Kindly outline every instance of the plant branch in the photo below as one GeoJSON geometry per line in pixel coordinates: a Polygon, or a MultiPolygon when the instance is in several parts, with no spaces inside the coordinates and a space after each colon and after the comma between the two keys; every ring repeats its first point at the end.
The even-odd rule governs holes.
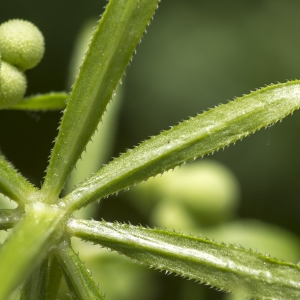
{"type": "Polygon", "coordinates": [[[68,95],[67,93],[62,92],[60,93],[52,93],[33,96],[25,98],[12,107],[9,107],[9,109],[16,110],[31,110],[36,111],[57,110],[61,110],[65,108],[68,95]]]}

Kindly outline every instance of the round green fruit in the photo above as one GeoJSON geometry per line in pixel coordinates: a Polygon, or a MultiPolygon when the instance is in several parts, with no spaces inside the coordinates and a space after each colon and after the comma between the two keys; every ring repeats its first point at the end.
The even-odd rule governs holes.
{"type": "Polygon", "coordinates": [[[1,61],[0,70],[0,109],[5,108],[12,106],[20,101],[23,97],[25,93],[27,85],[27,81],[25,76],[23,72],[22,72],[17,68],[4,61],[1,61]]]}
{"type": "Polygon", "coordinates": [[[30,22],[24,20],[14,19],[1,24],[0,27],[0,51],[2,60],[15,66],[23,70],[31,69],[37,65],[43,57],[45,49],[44,42],[44,38],[42,34],[37,27],[30,22]]]}
{"type": "MultiPolygon", "coordinates": [[[[162,176],[149,181],[145,184],[140,186],[139,192],[145,191],[146,197],[152,195],[157,199],[169,199],[182,205],[190,215],[201,225],[212,225],[226,221],[234,216],[239,203],[239,184],[231,171],[221,164],[212,160],[207,159],[185,165],[173,172],[168,172],[162,176]]],[[[171,215],[171,207],[169,210],[171,215]]],[[[175,216],[175,212],[172,214],[175,216]]]]}

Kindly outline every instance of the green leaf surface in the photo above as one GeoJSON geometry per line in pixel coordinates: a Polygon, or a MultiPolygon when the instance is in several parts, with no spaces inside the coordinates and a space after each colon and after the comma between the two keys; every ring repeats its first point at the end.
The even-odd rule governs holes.
{"type": "Polygon", "coordinates": [[[49,264],[47,278],[47,283],[46,287],[47,293],[47,300],[56,300],[61,282],[63,272],[59,263],[55,256],[56,255],[51,255],[49,260],[49,264]]]}
{"type": "Polygon", "coordinates": [[[57,110],[61,110],[65,108],[66,106],[66,102],[69,95],[68,94],[63,92],[59,93],[55,93],[53,92],[48,94],[44,94],[28,97],[19,102],[15,105],[11,107],[9,107],[9,109],[18,110],[29,110],[36,111],[57,110]]]}
{"type": "Polygon", "coordinates": [[[214,242],[204,238],[195,237],[173,232],[168,232],[164,230],[139,227],[125,224],[111,223],[81,220],[71,220],[68,225],[75,236],[101,245],[117,251],[138,262],[155,269],[164,270],[168,273],[173,273],[208,284],[224,291],[230,291],[242,288],[245,294],[250,297],[268,299],[300,299],[300,266],[289,263],[279,261],[273,258],[237,246],[214,242]]]}
{"type": "Polygon", "coordinates": [[[104,167],[97,173],[78,187],[63,200],[65,205],[69,206],[71,210],[75,210],[101,198],[117,192],[132,185],[173,168],[186,162],[213,152],[225,147],[264,127],[268,126],[280,120],[300,107],[300,81],[293,81],[282,84],[272,85],[254,92],[228,103],[207,111],[176,126],[142,143],[137,147],[127,152],[104,167]]]}
{"type": "Polygon", "coordinates": [[[37,189],[30,184],[21,174],[17,172],[15,168],[0,154],[0,193],[2,193],[20,205],[23,205],[28,202],[32,200],[32,196],[37,192],[37,189]]]}
{"type": "Polygon", "coordinates": [[[8,239],[0,249],[0,299],[6,299],[11,292],[28,277],[35,268],[45,257],[50,246],[58,240],[63,231],[56,229],[60,227],[65,215],[58,207],[44,205],[40,202],[26,206],[26,215],[15,227],[8,239]]]}
{"type": "MultiPolygon", "coordinates": [[[[116,89],[116,94],[108,105],[106,110],[109,112],[104,113],[91,140],[87,145],[81,156],[81,159],[77,161],[76,166],[72,171],[64,189],[64,195],[68,194],[77,185],[82,182],[92,174],[98,171],[103,165],[109,161],[116,136],[118,116],[120,109],[124,85],[119,84],[116,89]]],[[[68,80],[70,86],[78,74],[83,57],[91,38],[91,30],[97,21],[89,19],[83,25],[77,36],[69,68],[69,73],[68,80]]],[[[95,205],[91,205],[75,213],[76,217],[81,218],[92,217],[96,212],[95,206],[97,203],[95,205]]]]}
{"type": "Polygon", "coordinates": [[[46,281],[47,277],[48,259],[44,259],[41,264],[31,275],[27,280],[23,286],[21,292],[20,300],[43,300],[47,299],[46,296],[46,281]]]}
{"type": "Polygon", "coordinates": [[[57,198],[62,189],[65,184],[67,178],[94,132],[126,68],[138,43],[158,4],[158,0],[142,0],[138,1],[132,0],[113,0],[108,3],[105,13],[104,13],[92,39],[71,94],[64,114],[54,148],[52,152],[44,183],[42,189],[44,196],[46,202],[52,203],[57,202],[57,198]]]}
{"type": "Polygon", "coordinates": [[[100,292],[96,284],[91,277],[91,275],[75,253],[71,247],[68,242],[62,242],[59,246],[55,251],[56,257],[64,271],[66,280],[68,284],[73,299],[80,300],[87,299],[85,300],[94,299],[104,299],[103,295],[100,292]]]}

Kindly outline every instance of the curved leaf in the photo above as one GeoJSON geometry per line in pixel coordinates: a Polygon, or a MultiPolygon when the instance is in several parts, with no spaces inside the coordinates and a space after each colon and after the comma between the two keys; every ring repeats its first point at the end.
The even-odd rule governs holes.
{"type": "Polygon", "coordinates": [[[136,261],[155,269],[164,270],[168,273],[173,273],[208,284],[224,291],[233,291],[241,288],[247,296],[268,299],[300,299],[300,266],[279,261],[275,259],[237,246],[214,242],[204,238],[195,237],[173,232],[168,232],[163,230],[138,227],[132,225],[81,220],[71,220],[68,225],[70,230],[75,236],[101,245],[117,251],[136,261]]]}
{"type": "Polygon", "coordinates": [[[78,209],[93,201],[117,192],[132,185],[173,168],[186,162],[213,152],[235,142],[256,131],[280,120],[300,107],[300,81],[294,81],[281,84],[273,85],[259,90],[205,112],[178,125],[142,143],[137,147],[127,152],[111,162],[63,199],[65,205],[70,206],[70,210],[78,209]]]}

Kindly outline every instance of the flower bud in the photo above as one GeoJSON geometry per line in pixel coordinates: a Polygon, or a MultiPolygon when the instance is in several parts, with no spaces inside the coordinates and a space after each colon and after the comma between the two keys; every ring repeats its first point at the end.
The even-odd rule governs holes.
{"type": "Polygon", "coordinates": [[[26,75],[17,68],[9,64],[4,61],[1,61],[0,70],[0,109],[9,107],[17,103],[22,99],[24,95],[26,90],[27,84],[26,75]]]}
{"type": "Polygon", "coordinates": [[[24,20],[14,19],[1,24],[0,27],[0,50],[1,56],[3,61],[7,62],[23,70],[31,69],[37,65],[43,57],[45,48],[44,45],[44,38],[42,34],[37,27],[30,22],[24,20]]]}

